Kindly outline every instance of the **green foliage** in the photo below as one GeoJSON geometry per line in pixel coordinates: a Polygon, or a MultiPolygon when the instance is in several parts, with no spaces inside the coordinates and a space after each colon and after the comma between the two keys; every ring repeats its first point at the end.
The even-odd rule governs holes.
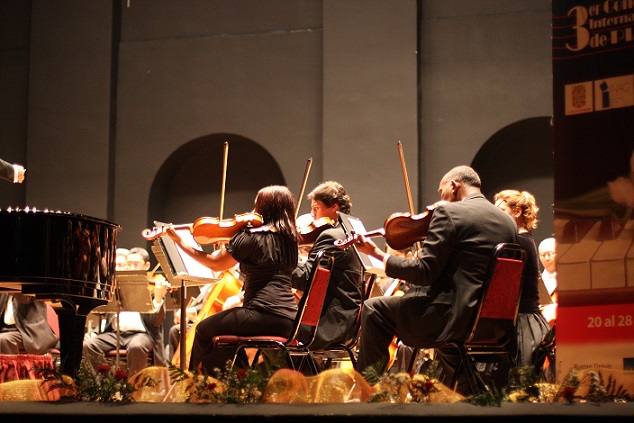
{"type": "Polygon", "coordinates": [[[526,366],[512,369],[510,373],[510,379],[509,390],[519,392],[515,399],[518,402],[539,402],[542,395],[540,384],[539,385],[540,379],[533,366],[526,366]]]}
{"type": "Polygon", "coordinates": [[[496,406],[500,407],[502,402],[505,402],[509,400],[508,396],[505,392],[501,391],[495,387],[492,387],[490,391],[486,391],[480,394],[473,395],[469,396],[465,399],[465,402],[476,405],[483,406],[496,406]]]}

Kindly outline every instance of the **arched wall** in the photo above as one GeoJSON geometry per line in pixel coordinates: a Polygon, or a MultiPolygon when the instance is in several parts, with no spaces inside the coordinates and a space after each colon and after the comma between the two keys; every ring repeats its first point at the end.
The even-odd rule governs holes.
{"type": "Polygon", "coordinates": [[[504,189],[514,189],[530,191],[535,197],[540,208],[538,227],[532,232],[537,243],[554,233],[553,197],[554,171],[553,134],[549,116],[524,119],[513,123],[501,129],[488,139],[477,153],[472,163],[472,167],[479,173],[483,182],[482,190],[488,199],[492,200],[495,193],[504,189]]]}

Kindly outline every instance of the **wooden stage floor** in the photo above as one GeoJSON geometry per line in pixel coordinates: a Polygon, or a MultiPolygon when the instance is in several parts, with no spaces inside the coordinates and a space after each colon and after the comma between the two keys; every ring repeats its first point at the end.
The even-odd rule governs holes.
{"type": "Polygon", "coordinates": [[[588,404],[526,404],[504,403],[500,406],[480,406],[464,403],[438,404],[389,404],[383,403],[341,404],[196,404],[174,403],[142,403],[110,404],[86,402],[0,402],[0,417],[3,422],[19,421],[24,422],[42,418],[50,418],[62,422],[117,423],[121,421],[156,419],[160,417],[161,421],[193,423],[200,418],[217,418],[219,422],[245,422],[304,423],[315,422],[326,423],[360,421],[365,423],[390,421],[409,422],[470,422],[504,423],[521,418],[530,418],[532,422],[560,421],[564,418],[575,423],[588,422],[631,422],[634,418],[634,403],[616,404],[612,403],[588,404]]]}

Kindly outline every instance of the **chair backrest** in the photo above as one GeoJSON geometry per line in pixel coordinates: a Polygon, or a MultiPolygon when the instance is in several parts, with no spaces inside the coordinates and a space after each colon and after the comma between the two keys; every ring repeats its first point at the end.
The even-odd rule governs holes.
{"type": "Polygon", "coordinates": [[[522,276],[525,259],[525,252],[518,244],[502,243],[496,246],[486,279],[483,285],[483,295],[472,330],[466,342],[473,342],[498,340],[506,337],[510,338],[514,333],[518,311],[521,293],[522,276]]]}
{"type": "Polygon", "coordinates": [[[331,273],[334,263],[334,255],[323,250],[317,253],[310,276],[298,305],[298,310],[296,320],[288,342],[289,343],[297,339],[302,328],[301,339],[298,340],[305,346],[309,346],[314,340],[321,315],[330,278],[331,273]]]}

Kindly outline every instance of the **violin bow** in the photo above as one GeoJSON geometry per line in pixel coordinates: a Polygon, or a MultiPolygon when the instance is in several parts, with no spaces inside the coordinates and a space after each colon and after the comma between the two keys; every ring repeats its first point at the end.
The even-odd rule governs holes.
{"type": "Polygon", "coordinates": [[[224,203],[225,193],[226,179],[227,169],[228,149],[229,147],[228,142],[225,141],[224,146],[223,168],[222,183],[221,190],[220,207],[219,220],[222,220],[223,216],[224,203]]]}
{"type": "MultiPolygon", "coordinates": [[[[415,214],[414,207],[411,192],[409,180],[407,172],[404,154],[403,147],[400,139],[397,143],[397,147],[400,159],[401,165],[405,186],[410,213],[413,217],[415,214]]],[[[421,246],[419,242],[417,242],[417,249],[421,250],[421,246]]]]}
{"type": "Polygon", "coordinates": [[[301,187],[299,196],[297,201],[297,205],[295,213],[295,218],[297,219],[301,204],[304,193],[308,178],[312,165],[313,158],[309,158],[306,165],[305,172],[303,177],[303,181],[301,187]]]}

